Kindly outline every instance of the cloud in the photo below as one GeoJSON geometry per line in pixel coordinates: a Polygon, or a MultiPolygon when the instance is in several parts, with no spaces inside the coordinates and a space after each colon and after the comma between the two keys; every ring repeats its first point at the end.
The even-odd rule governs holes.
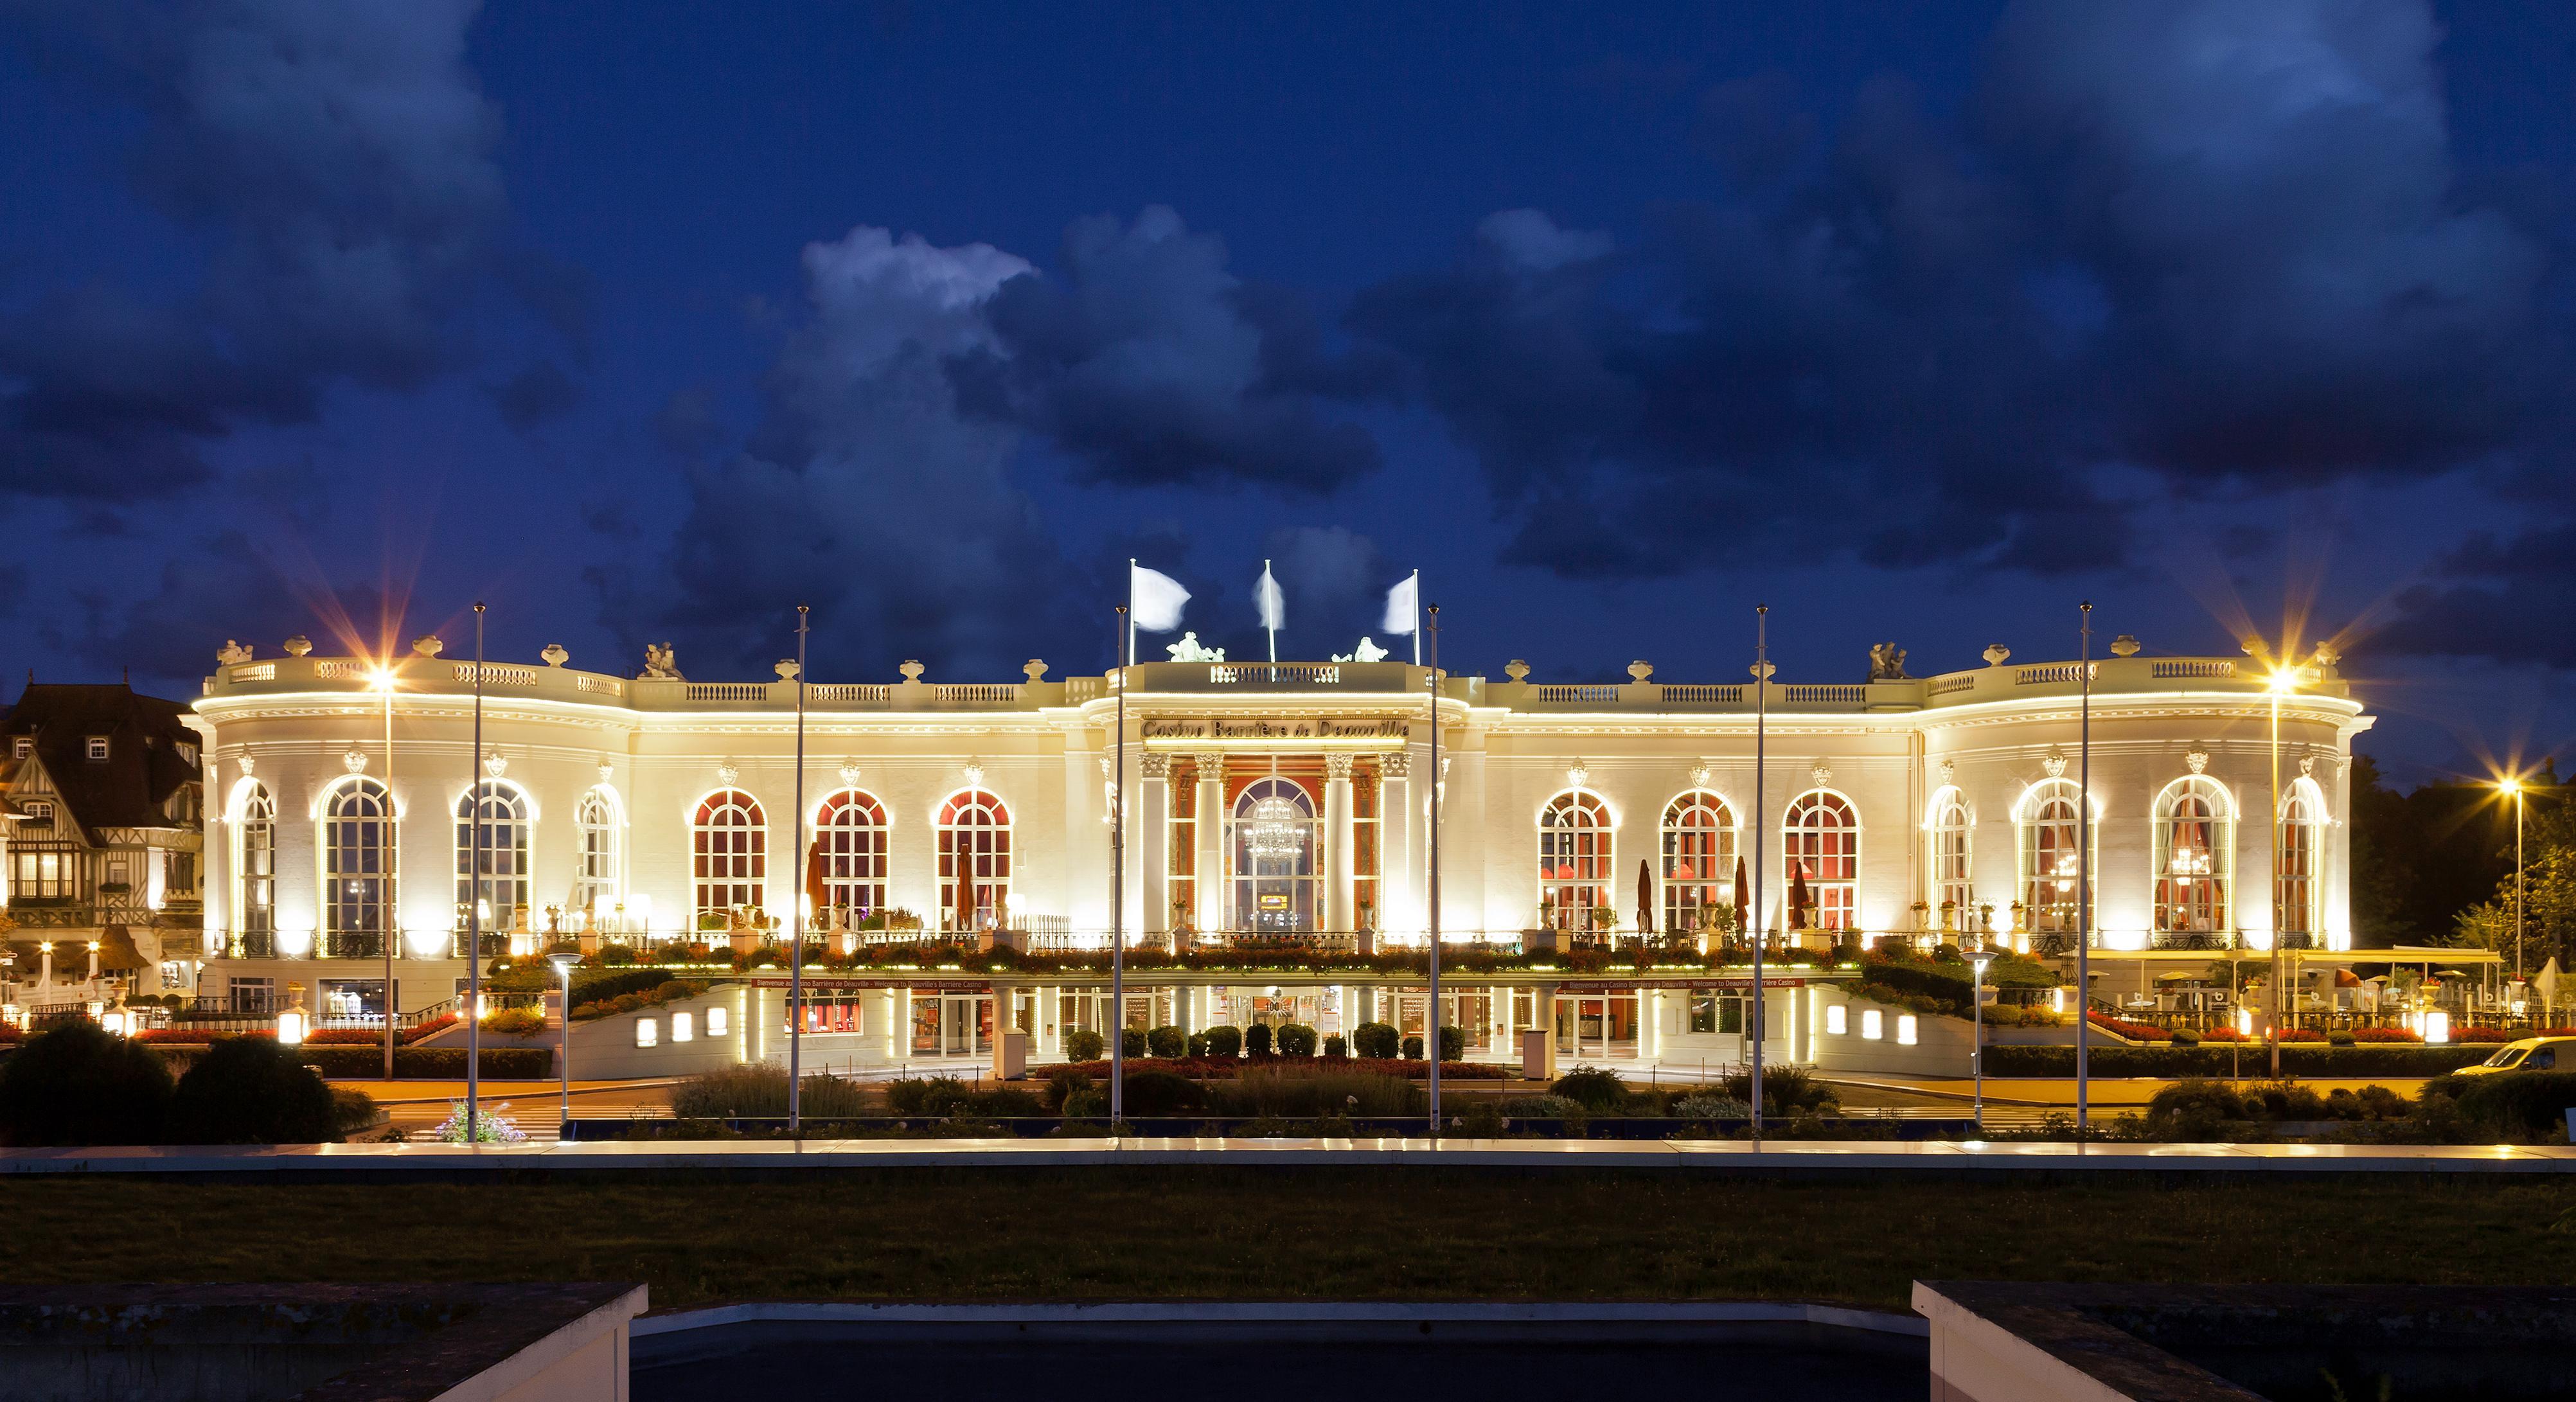
{"type": "Polygon", "coordinates": [[[485,392],[506,424],[523,435],[546,422],[570,411],[581,400],[581,389],[559,367],[548,361],[539,361],[499,384],[484,386],[485,392]]]}
{"type": "Polygon", "coordinates": [[[975,413],[1043,433],[1080,463],[1088,480],[1136,485],[1237,482],[1324,493],[1377,469],[1381,455],[1367,431],[1322,412],[1318,393],[1357,390],[1320,351],[1313,322],[1291,298],[1249,290],[1227,270],[1226,246],[1213,234],[1191,233],[1173,210],[1155,205],[1126,226],[1107,216],[1079,219],[1064,234],[1060,280],[1029,274],[1001,287],[988,310],[994,342],[958,358],[962,402],[975,413]]]}
{"type": "MultiPolygon", "coordinates": [[[[208,479],[200,449],[241,422],[294,423],[311,419],[323,389],[340,380],[378,389],[412,389],[453,362],[447,327],[484,275],[499,272],[507,199],[493,153],[501,122],[463,62],[472,0],[353,7],[300,0],[193,0],[165,7],[132,0],[23,0],[7,8],[42,65],[62,77],[86,79],[143,115],[130,166],[141,195],[207,239],[202,278],[186,296],[151,304],[114,285],[55,290],[0,328],[0,488],[60,497],[165,495],[208,479]]],[[[573,314],[560,303],[547,311],[561,325],[573,314]]]]}
{"type": "Polygon", "coordinates": [[[1031,270],[1027,261],[983,244],[944,248],[863,225],[836,242],[809,245],[803,256],[808,306],[769,373],[764,418],[740,453],[688,471],[689,508],[659,569],[638,576],[595,571],[606,623],[630,648],[667,635],[679,640],[681,666],[720,676],[760,675],[791,647],[795,604],[813,606],[812,664],[817,678],[886,677],[904,657],[920,657],[939,675],[1011,676],[1019,662],[1068,630],[1063,559],[1007,471],[1024,435],[1015,426],[960,414],[945,366],[950,359],[994,348],[987,308],[1003,285],[1031,270]]]}
{"type": "Polygon", "coordinates": [[[2013,6],[1999,26],[1966,118],[1935,120],[1897,79],[1864,84],[1813,161],[1786,82],[1763,78],[1713,89],[1702,106],[1738,191],[1666,207],[1617,247],[1528,209],[1489,216],[1447,266],[1388,280],[1354,299],[1345,327],[1408,361],[1409,381],[1481,463],[1512,539],[1507,558],[1571,577],[1631,578],[1795,555],[1884,566],[2094,570],[2132,559],[2135,513],[2164,495],[2271,491],[2355,476],[2424,475],[2530,452],[2554,430],[2541,390],[2567,367],[2535,311],[2550,252],[2501,210],[2467,203],[2452,173],[2434,53],[2438,34],[2423,5],[2049,0],[2013,6]]]}

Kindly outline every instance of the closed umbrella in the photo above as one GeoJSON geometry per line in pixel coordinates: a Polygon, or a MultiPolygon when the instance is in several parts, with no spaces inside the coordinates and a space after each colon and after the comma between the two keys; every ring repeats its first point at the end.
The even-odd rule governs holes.
{"type": "Polygon", "coordinates": [[[1655,930],[1655,922],[1653,918],[1653,884],[1649,861],[1640,858],[1637,891],[1638,930],[1641,936],[1651,936],[1655,930]]]}
{"type": "Polygon", "coordinates": [[[811,913],[809,922],[819,927],[829,923],[827,900],[826,861],[821,840],[819,836],[808,849],[804,877],[804,893],[811,913]]]}
{"type": "Polygon", "coordinates": [[[1735,924],[1738,934],[1747,933],[1750,907],[1748,879],[1744,859],[1739,855],[1734,875],[1734,890],[1735,924]]]}
{"type": "Polygon", "coordinates": [[[1788,925],[1791,930],[1803,930],[1807,925],[1807,910],[1811,899],[1805,876],[1804,863],[1794,868],[1789,900],[1788,925]]]}
{"type": "Polygon", "coordinates": [[[956,857],[954,923],[955,930],[962,933],[974,929],[977,903],[973,875],[973,857],[962,851],[956,857]]]}

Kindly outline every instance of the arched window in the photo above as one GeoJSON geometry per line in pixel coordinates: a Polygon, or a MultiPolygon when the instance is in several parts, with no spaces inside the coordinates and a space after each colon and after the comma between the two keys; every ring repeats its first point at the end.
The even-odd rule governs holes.
{"type": "Polygon", "coordinates": [[[708,794],[700,803],[693,820],[694,902],[698,917],[721,916],[738,906],[761,907],[765,880],[766,837],[765,818],[756,799],[742,791],[727,789],[708,794]]]}
{"type": "Polygon", "coordinates": [[[2154,812],[2156,891],[2155,927],[2159,932],[2215,933],[2229,929],[2234,815],[2225,788],[2205,776],[2195,775],[2174,781],[2158,797],[2154,812]]]}
{"type": "MultiPolygon", "coordinates": [[[[884,909],[888,833],[885,812],[876,799],[857,789],[846,789],[828,796],[819,807],[815,823],[826,906],[842,910],[844,919],[852,925],[884,909]]],[[[825,912],[815,912],[818,923],[824,919],[825,912]]]]}
{"type": "Polygon", "coordinates": [[[238,793],[234,817],[232,859],[235,913],[231,953],[236,957],[265,957],[274,954],[276,849],[276,808],[273,796],[262,783],[251,782],[238,793]]]}
{"type": "Polygon", "coordinates": [[[1784,873],[1793,880],[1784,881],[1783,891],[1794,890],[1794,877],[1803,872],[1811,904],[1804,924],[1811,928],[1847,930],[1857,929],[1857,895],[1860,828],[1852,808],[1843,796],[1824,790],[1811,790],[1791,802],[1783,827],[1784,873]]]}
{"type": "Polygon", "coordinates": [[[2301,777],[2283,794],[2277,836],[2277,863],[2275,885],[2275,928],[2295,942],[2312,939],[2321,931],[2320,828],[2326,815],[2322,792],[2312,779],[2301,777]]]}
{"type": "Polygon", "coordinates": [[[1586,931],[1596,928],[1595,909],[1612,909],[1609,884],[1613,873],[1613,823],[1605,804],[1590,792],[1575,790],[1556,795],[1541,811],[1538,827],[1538,856],[1541,922],[1552,929],[1586,931]]]}
{"type": "Polygon", "coordinates": [[[1247,782],[1233,803],[1230,836],[1234,893],[1234,927],[1240,930],[1277,933],[1314,930],[1319,915],[1321,834],[1314,797],[1296,780],[1273,774],[1247,782]]]}
{"type": "Polygon", "coordinates": [[[996,795],[978,788],[961,791],[944,802],[938,817],[938,868],[942,928],[957,931],[983,928],[1006,916],[1011,870],[1011,820],[1006,806],[996,795]]]}
{"type": "Polygon", "coordinates": [[[610,917],[623,898],[623,813],[613,791],[601,785],[586,792],[575,812],[578,852],[575,905],[595,927],[599,921],[610,917]]]}
{"type": "Polygon", "coordinates": [[[2023,932],[2037,934],[2077,933],[2081,926],[2084,906],[2077,887],[2087,879],[2098,888],[2098,860],[2088,867],[2079,861],[2079,833],[2088,834],[2098,859],[2099,827],[2079,823],[2081,789],[2075,782],[2053,777],[2027,789],[2015,811],[2019,837],[2018,890],[2023,932]]]}
{"type": "Polygon", "coordinates": [[[1928,826],[1932,908],[1940,930],[1958,931],[1979,928],[1973,908],[1972,863],[1973,820],[1960,789],[1950,785],[1936,792],[1930,806],[1928,826]]]}
{"type": "Polygon", "coordinates": [[[515,784],[488,778],[458,798],[454,813],[455,897],[460,925],[471,902],[484,902],[479,918],[483,930],[514,928],[514,914],[529,904],[530,805],[526,794],[515,784]],[[476,823],[481,826],[479,880],[476,867],[476,823]]]}
{"type": "Polygon", "coordinates": [[[325,954],[337,957],[381,956],[384,940],[395,927],[394,913],[398,817],[387,787],[376,779],[360,776],[345,781],[328,795],[324,810],[322,840],[325,954]]]}
{"type": "Polygon", "coordinates": [[[1724,800],[1714,793],[1694,789],[1675,798],[1664,812],[1661,830],[1664,929],[1669,933],[1697,932],[1721,909],[1731,910],[1734,903],[1734,878],[1738,862],[1734,819],[1724,800]]]}

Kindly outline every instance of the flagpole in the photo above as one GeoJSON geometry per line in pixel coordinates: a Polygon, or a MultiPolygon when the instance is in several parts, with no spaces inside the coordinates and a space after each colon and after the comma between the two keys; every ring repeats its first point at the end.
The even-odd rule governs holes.
{"type": "Polygon", "coordinates": [[[796,894],[791,897],[790,1000],[790,1078],[788,1090],[789,1127],[791,1138],[801,1139],[801,1034],[806,1015],[801,1005],[802,948],[806,914],[804,908],[805,847],[803,793],[807,691],[806,666],[809,606],[798,604],[797,707],[792,858],[796,863],[796,894]]]}
{"type": "Polygon", "coordinates": [[[1413,637],[1413,661],[1415,666],[1421,666],[1423,661],[1422,648],[1422,609],[1419,587],[1419,570],[1415,569],[1410,576],[1413,587],[1411,597],[1414,620],[1413,637]]]}
{"type": "Polygon", "coordinates": [[[1113,991],[1110,1038],[1111,1070],[1110,1110],[1113,1132],[1123,1123],[1123,854],[1124,850],[1123,791],[1125,739],[1124,694],[1128,661],[1132,657],[1134,632],[1132,601],[1134,574],[1131,560],[1130,603],[1116,609],[1121,626],[1117,632],[1125,647],[1115,673],[1116,688],[1115,773],[1112,788],[1113,858],[1112,901],[1112,953],[1113,991]]]}
{"type": "Polygon", "coordinates": [[[2077,953],[2078,1011],[2075,1041],[2075,1058],[2078,1144],[2080,1153],[2089,1132],[2089,1105],[2088,1064],[2090,907],[2089,824],[2090,615],[2093,605],[2088,601],[2080,604],[2080,650],[2081,713],[2079,737],[2078,873],[2079,941],[2077,953]]]}
{"type": "Polygon", "coordinates": [[[1749,1090],[1752,1142],[1757,1154],[1761,1147],[1763,1102],[1762,1087],[1763,1041],[1767,1030],[1764,956],[1768,930],[1762,912],[1767,889],[1764,883],[1765,824],[1764,792],[1767,743],[1767,680],[1771,670],[1767,660],[1767,605],[1757,605],[1757,659],[1753,669],[1756,679],[1757,719],[1756,776],[1753,805],[1754,871],[1753,984],[1748,1033],[1751,1048],[1749,1090]]]}
{"type": "MultiPolygon", "coordinates": [[[[1276,638],[1276,628],[1271,623],[1272,613],[1267,604],[1267,598],[1265,594],[1264,609],[1265,630],[1268,635],[1268,645],[1269,661],[1273,664],[1277,663],[1276,638]]],[[[1276,590],[1276,583],[1271,573],[1272,561],[1266,557],[1263,580],[1267,589],[1276,590]]]]}
{"type": "Polygon", "coordinates": [[[1439,673],[1437,658],[1437,605],[1428,610],[1431,638],[1431,664],[1427,680],[1430,702],[1430,780],[1428,896],[1429,1040],[1428,1046],[1430,1135],[1436,1142],[1441,1130],[1441,1048],[1442,1016],[1440,982],[1440,884],[1439,839],[1440,830],[1439,673]]]}
{"type": "MultiPolygon", "coordinates": [[[[473,878],[469,884],[468,1003],[465,1011],[468,1031],[466,1141],[470,1147],[479,1143],[479,1027],[482,1013],[479,982],[481,917],[484,890],[483,847],[484,817],[481,804],[483,773],[482,711],[485,639],[484,634],[485,603],[478,601],[473,605],[476,633],[473,735],[473,756],[469,766],[470,862],[473,878]]],[[[563,1014],[568,1026],[570,1011],[570,989],[567,981],[563,1014]]]]}

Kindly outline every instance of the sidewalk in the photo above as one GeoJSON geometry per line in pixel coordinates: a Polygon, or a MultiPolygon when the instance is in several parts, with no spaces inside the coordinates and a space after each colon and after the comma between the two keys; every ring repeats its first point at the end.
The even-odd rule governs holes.
{"type": "Polygon", "coordinates": [[[0,1155],[0,1174],[129,1173],[238,1176],[427,1173],[464,1177],[529,1171],[834,1170],[936,1167],[1065,1167],[1115,1164],[1268,1167],[1411,1165],[1465,1168],[1640,1168],[1751,1173],[1892,1170],[1955,1172],[2434,1173],[2576,1174],[2576,1146],[2412,1146],[1820,1141],[1639,1141],[1138,1139],[1052,1140],[847,1140],[536,1144],[504,1148],[414,1144],[26,1149],[0,1155]]]}

